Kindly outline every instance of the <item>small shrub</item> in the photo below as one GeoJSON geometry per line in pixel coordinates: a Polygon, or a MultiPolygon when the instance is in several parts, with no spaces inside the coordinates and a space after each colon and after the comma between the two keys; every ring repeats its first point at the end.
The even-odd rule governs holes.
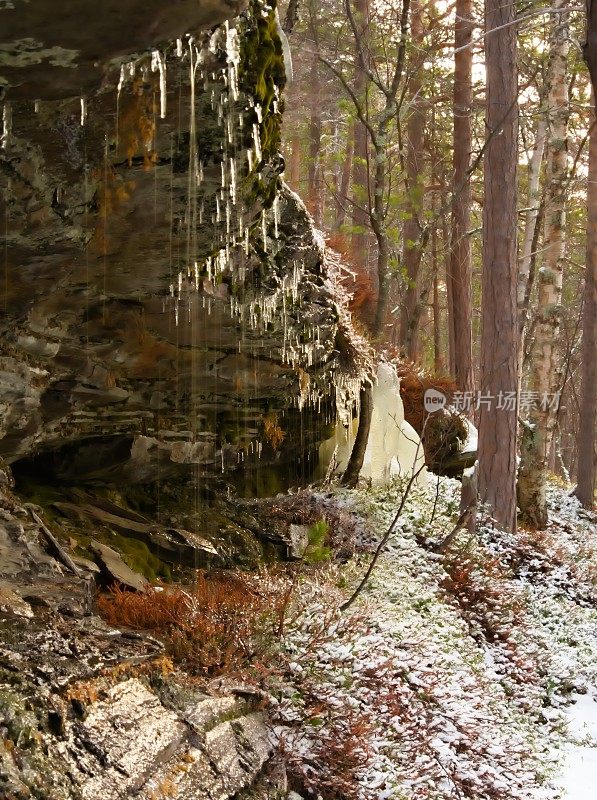
{"type": "Polygon", "coordinates": [[[308,533],[308,545],[303,558],[309,563],[317,563],[329,560],[332,555],[332,549],[326,546],[326,542],[329,534],[329,527],[326,521],[322,519],[311,526],[308,533]]]}
{"type": "MultiPolygon", "coordinates": [[[[325,557],[331,557],[332,553],[340,560],[348,560],[354,553],[358,529],[364,524],[361,518],[340,503],[332,496],[305,489],[289,495],[269,499],[260,505],[270,519],[289,524],[316,526],[323,522],[327,527],[324,536],[326,546],[330,551],[325,557]]],[[[314,530],[311,535],[317,537],[318,533],[314,530]]]]}
{"type": "Polygon", "coordinates": [[[132,592],[116,587],[98,599],[98,609],[103,618],[112,625],[150,631],[162,637],[169,656],[193,674],[210,676],[241,669],[265,654],[276,631],[282,627],[282,616],[288,604],[288,582],[265,575],[222,574],[209,577],[198,571],[195,585],[187,589],[177,586],[159,584],[142,592],[132,592]]]}

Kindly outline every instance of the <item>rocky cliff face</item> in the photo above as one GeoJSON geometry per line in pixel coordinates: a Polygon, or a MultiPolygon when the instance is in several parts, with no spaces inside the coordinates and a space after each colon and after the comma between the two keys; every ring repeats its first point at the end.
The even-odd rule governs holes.
{"type": "Polygon", "coordinates": [[[317,445],[314,406],[332,419],[337,356],[338,319],[333,290],[322,265],[322,251],[301,201],[283,186],[278,148],[285,76],[284,54],[275,10],[262,0],[254,0],[236,17],[243,3],[208,0],[172,4],[125,1],[98,5],[79,0],[57,10],[51,2],[26,4],[16,1],[0,6],[0,77],[4,93],[4,128],[0,158],[0,215],[7,233],[0,298],[0,454],[10,463],[35,456],[59,480],[97,483],[146,482],[198,472],[206,474],[255,467],[277,458],[282,434],[284,458],[295,459],[317,445]]]}
{"type": "Polygon", "coordinates": [[[277,491],[281,464],[306,463],[335,417],[340,363],[351,362],[346,320],[305,207],[283,184],[279,142],[286,64],[275,8],[264,0],[218,0],[67,2],[0,0],[0,97],[3,125],[0,146],[0,223],[4,240],[0,268],[0,796],[9,798],[212,798],[280,796],[261,775],[270,750],[258,699],[243,687],[204,686],[201,692],[163,662],[158,641],[107,627],[92,611],[95,588],[115,582],[138,589],[148,580],[182,578],[194,567],[249,565],[286,553],[293,543],[221,491],[240,472],[245,491],[277,491]],[[11,468],[20,480],[20,498],[12,493],[11,468]]]}

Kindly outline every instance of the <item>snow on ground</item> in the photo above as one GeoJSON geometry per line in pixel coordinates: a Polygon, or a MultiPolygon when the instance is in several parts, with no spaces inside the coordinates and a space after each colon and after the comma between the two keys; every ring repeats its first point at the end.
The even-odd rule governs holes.
{"type": "Polygon", "coordinates": [[[567,730],[567,741],[563,748],[563,763],[554,784],[561,789],[564,800],[594,800],[597,788],[597,695],[587,694],[573,696],[574,703],[566,710],[567,730]]]}
{"type": "MultiPolygon", "coordinates": [[[[370,556],[365,553],[342,568],[332,567],[306,577],[300,587],[301,605],[287,623],[285,642],[286,670],[278,690],[275,736],[284,753],[295,790],[325,800],[405,800],[457,798],[559,798],[583,800],[582,782],[595,765],[594,751],[567,724],[589,700],[569,705],[578,692],[597,693],[597,535],[594,522],[558,487],[549,492],[554,524],[544,533],[521,532],[515,537],[496,531],[486,520],[475,537],[461,532],[443,554],[440,545],[450,532],[457,516],[458,483],[443,478],[437,489],[415,489],[366,590],[350,610],[340,615],[338,607],[365,570],[370,556]]],[[[365,516],[375,534],[361,545],[370,547],[382,536],[398,507],[402,486],[338,494],[337,501],[365,516]]]]}

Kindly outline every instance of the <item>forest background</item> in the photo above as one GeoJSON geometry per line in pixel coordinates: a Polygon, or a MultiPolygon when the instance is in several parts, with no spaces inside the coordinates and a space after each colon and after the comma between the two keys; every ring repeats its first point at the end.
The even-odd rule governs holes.
{"type": "Polygon", "coordinates": [[[589,69],[592,62],[592,8],[557,0],[549,7],[540,3],[455,0],[292,0],[282,4],[280,15],[294,55],[294,77],[286,91],[285,152],[287,181],[303,198],[330,246],[341,254],[354,317],[375,344],[429,375],[454,377],[462,411],[479,426],[479,493],[504,527],[515,528],[517,502],[526,525],[544,528],[547,518],[545,491],[548,472],[577,483],[577,496],[587,508],[594,503],[595,463],[597,268],[597,140],[589,69]]]}

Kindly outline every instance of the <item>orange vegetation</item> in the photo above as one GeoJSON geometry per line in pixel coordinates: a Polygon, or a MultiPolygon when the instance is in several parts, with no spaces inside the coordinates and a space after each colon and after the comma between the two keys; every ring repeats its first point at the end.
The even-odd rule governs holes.
{"type": "Polygon", "coordinates": [[[169,656],[192,673],[206,675],[220,674],[248,666],[267,649],[269,637],[281,628],[284,613],[289,600],[288,588],[285,581],[273,579],[266,575],[222,574],[208,576],[198,571],[195,586],[187,588],[160,584],[140,592],[131,592],[115,586],[108,594],[100,596],[97,602],[98,609],[103,618],[112,625],[150,631],[162,636],[169,656]]]}

